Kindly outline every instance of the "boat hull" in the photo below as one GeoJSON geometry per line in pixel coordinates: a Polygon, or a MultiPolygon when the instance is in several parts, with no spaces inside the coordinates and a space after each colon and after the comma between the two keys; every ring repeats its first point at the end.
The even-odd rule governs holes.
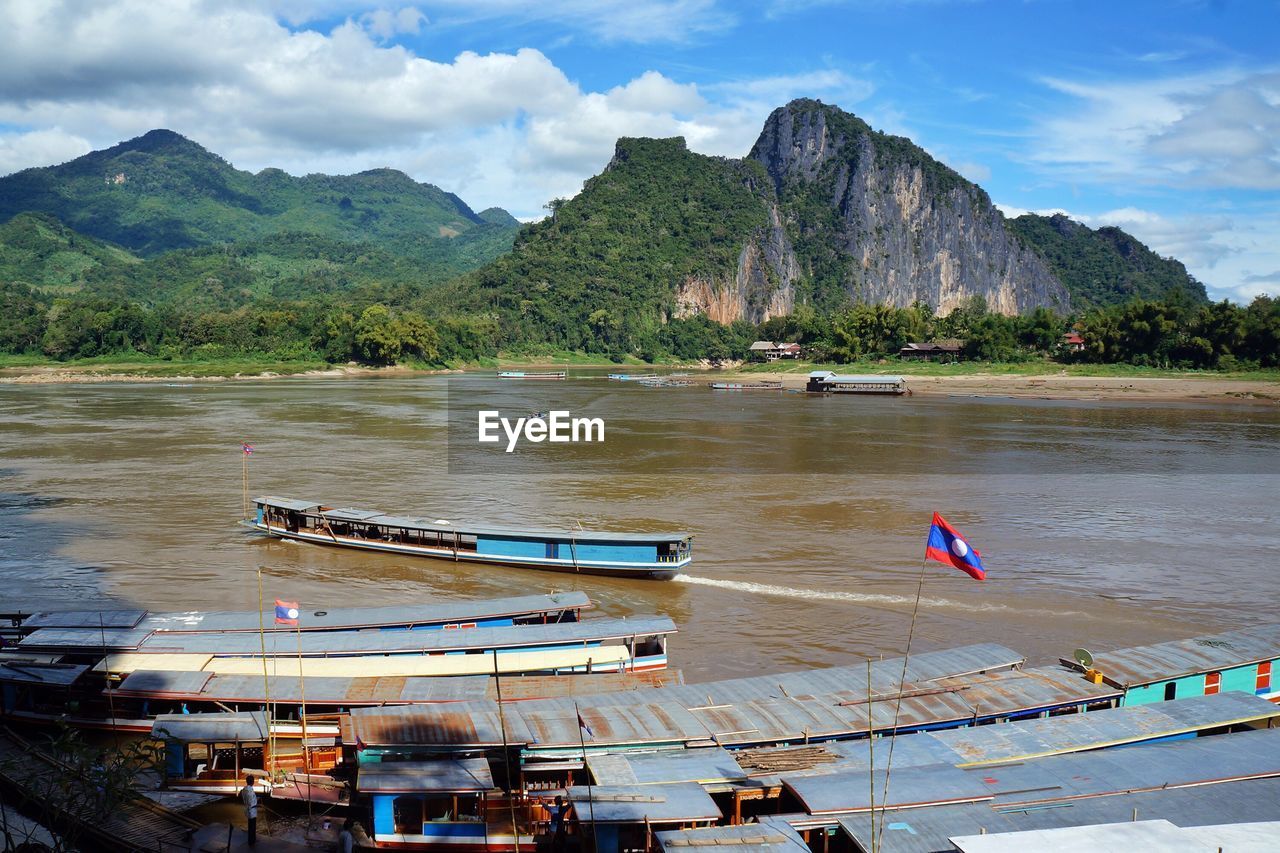
{"type": "Polygon", "coordinates": [[[462,562],[495,565],[579,574],[664,580],[672,579],[692,561],[691,557],[658,565],[609,563],[586,560],[569,560],[550,558],[516,557],[453,550],[317,533],[304,530],[294,531],[248,520],[246,525],[270,536],[324,545],[409,555],[452,562],[462,562]]]}

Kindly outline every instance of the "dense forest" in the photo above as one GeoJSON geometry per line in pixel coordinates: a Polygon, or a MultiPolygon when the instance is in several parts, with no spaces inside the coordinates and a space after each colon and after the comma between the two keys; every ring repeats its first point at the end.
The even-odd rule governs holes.
{"type": "MultiPolygon", "coordinates": [[[[612,330],[589,321],[583,350],[619,359],[632,354],[648,360],[721,361],[744,358],[753,339],[801,342],[812,361],[844,362],[893,356],[908,342],[947,339],[963,340],[965,358],[1002,362],[1052,357],[1062,360],[1175,368],[1237,369],[1280,366],[1280,300],[1261,295],[1246,307],[1226,302],[1205,304],[1174,298],[1158,301],[1139,300],[1087,310],[1074,317],[1063,317],[1045,308],[1016,318],[988,311],[980,298],[940,318],[923,303],[906,308],[856,303],[826,314],[806,307],[756,326],[743,322],[725,326],[701,316],[673,320],[646,337],[640,349],[627,348],[610,337],[612,330]],[[1086,341],[1083,352],[1064,352],[1060,341],[1072,329],[1086,341]]],[[[432,364],[462,363],[496,355],[500,349],[526,352],[551,351],[548,344],[510,335],[496,315],[440,312],[430,300],[383,300],[387,291],[377,287],[302,300],[264,299],[228,310],[195,308],[174,304],[152,306],[90,293],[55,298],[18,283],[0,283],[0,352],[38,354],[58,360],[135,355],[172,359],[212,359],[253,356],[275,359],[388,364],[404,361],[432,364]]]]}

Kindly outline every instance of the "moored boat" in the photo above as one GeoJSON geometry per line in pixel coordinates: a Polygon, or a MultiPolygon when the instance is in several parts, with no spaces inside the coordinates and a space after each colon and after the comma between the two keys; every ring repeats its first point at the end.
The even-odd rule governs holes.
{"type": "Polygon", "coordinates": [[[779,381],[762,381],[758,382],[714,382],[710,383],[711,389],[716,390],[749,391],[778,391],[783,390],[783,384],[779,381]]]}
{"type": "Polygon", "coordinates": [[[664,579],[673,577],[692,561],[690,533],[622,533],[562,530],[534,530],[465,524],[411,517],[387,515],[377,511],[331,507],[312,501],[267,496],[253,499],[257,515],[244,524],[272,536],[321,544],[416,555],[458,562],[493,564],[587,574],[664,579]]]}
{"type": "Polygon", "coordinates": [[[567,375],[566,371],[548,371],[538,372],[516,371],[501,371],[497,373],[497,378],[504,379],[554,380],[561,380],[566,379],[567,375]]]}

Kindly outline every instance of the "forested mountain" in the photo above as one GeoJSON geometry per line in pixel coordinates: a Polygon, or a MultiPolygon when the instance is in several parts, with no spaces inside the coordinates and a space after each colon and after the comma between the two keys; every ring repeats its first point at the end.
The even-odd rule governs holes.
{"type": "Polygon", "coordinates": [[[567,345],[646,340],[671,319],[702,315],[722,323],[744,320],[753,323],[792,313],[800,305],[828,313],[848,304],[928,305],[942,315],[979,297],[993,312],[1022,315],[1042,306],[1066,315],[1074,305],[1110,304],[1177,289],[1202,302],[1204,289],[1175,261],[1163,260],[1119,229],[1045,229],[1007,222],[983,190],[906,139],[876,132],[859,118],[814,100],[796,100],[772,113],[748,156],[738,161],[689,153],[681,139],[622,139],[610,164],[573,199],[555,204],[552,218],[524,229],[511,252],[474,275],[485,305],[505,310],[527,334],[567,345]]]}
{"type": "Polygon", "coordinates": [[[191,140],[167,130],[154,130],[142,136],[57,166],[27,169],[0,179],[0,222],[22,212],[45,212],[81,234],[119,245],[145,257],[173,250],[259,239],[285,233],[304,233],[346,242],[376,244],[401,254],[429,257],[449,264],[452,275],[505,251],[519,223],[497,207],[479,216],[455,195],[391,169],[377,169],[347,176],[311,175],[296,178],[276,168],[254,174],[237,169],[191,140]]]}
{"type": "Polygon", "coordinates": [[[1103,227],[1096,230],[1060,214],[1047,217],[1034,214],[1027,214],[1008,221],[1008,228],[1022,240],[1045,256],[1054,272],[1066,284],[1077,307],[1114,304],[1136,298],[1155,300],[1181,296],[1192,302],[1207,301],[1204,285],[1191,276],[1179,260],[1159,256],[1138,240],[1117,227],[1103,227]]]}

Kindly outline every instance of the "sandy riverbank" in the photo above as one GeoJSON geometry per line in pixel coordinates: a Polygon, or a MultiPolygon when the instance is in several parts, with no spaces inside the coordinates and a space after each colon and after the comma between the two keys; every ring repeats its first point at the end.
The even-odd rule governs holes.
{"type": "MultiPolygon", "coordinates": [[[[1200,401],[1222,403],[1280,404],[1280,381],[1195,375],[1173,375],[1166,377],[1096,377],[1062,374],[975,374],[951,376],[905,375],[906,383],[913,394],[931,396],[949,396],[1008,397],[1038,399],[1142,401],[1164,402],[1175,401],[1200,401]]],[[[780,381],[788,389],[804,389],[807,377],[802,374],[777,374],[725,372],[716,374],[715,381],[780,381]]]]}
{"type": "MultiPolygon", "coordinates": [[[[1194,374],[1172,374],[1168,376],[1092,376],[1062,373],[1032,374],[977,373],[949,376],[906,374],[906,381],[913,394],[931,396],[1007,397],[1037,399],[1141,401],[1198,401],[1222,403],[1280,404],[1280,380],[1194,374]]],[[[371,367],[348,365],[291,372],[267,370],[260,372],[219,373],[215,362],[203,376],[199,372],[163,374],[149,372],[150,365],[131,369],[132,365],[80,367],[41,365],[0,369],[0,384],[156,383],[175,384],[292,378],[402,377],[464,372],[459,370],[423,370],[399,366],[371,367]]],[[[685,369],[695,382],[730,381],[754,382],[779,381],[788,389],[803,390],[807,378],[804,373],[771,373],[646,367],[644,372],[663,373],[685,369]]],[[[503,363],[501,369],[546,368],[544,363],[515,364],[503,363]]],[[[568,371],[599,366],[583,364],[567,366],[568,371]]],[[[469,372],[490,373],[495,368],[479,368],[469,372]]]]}

